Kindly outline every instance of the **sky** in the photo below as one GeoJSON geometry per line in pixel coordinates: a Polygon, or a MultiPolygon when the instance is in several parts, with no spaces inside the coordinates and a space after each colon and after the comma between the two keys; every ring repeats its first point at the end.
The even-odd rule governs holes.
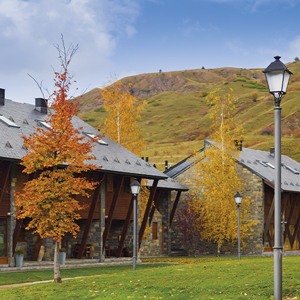
{"type": "Polygon", "coordinates": [[[0,0],[0,88],[6,89],[6,99],[34,104],[34,98],[43,97],[32,77],[51,93],[54,88],[54,72],[60,69],[56,45],[61,45],[61,35],[63,35],[66,46],[78,44],[78,49],[71,62],[69,70],[76,80],[69,95],[77,96],[95,88],[101,88],[107,84],[112,76],[116,76],[120,79],[129,76],[147,73],[164,72],[190,69],[231,67],[246,68],[266,68],[276,55],[282,56],[282,63],[292,62],[295,57],[300,57],[300,0],[0,0]]]}

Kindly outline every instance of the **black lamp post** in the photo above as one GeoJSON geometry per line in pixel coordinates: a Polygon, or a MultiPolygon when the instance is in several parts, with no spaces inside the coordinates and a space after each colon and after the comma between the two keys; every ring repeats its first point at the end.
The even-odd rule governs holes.
{"type": "Polygon", "coordinates": [[[274,133],[275,137],[275,185],[274,190],[275,196],[274,219],[274,260],[274,300],[282,300],[282,253],[283,245],[281,235],[281,109],[280,104],[282,95],[286,94],[288,84],[291,73],[287,68],[280,60],[280,56],[275,56],[275,61],[270,64],[264,71],[268,85],[270,93],[274,95],[275,105],[274,111],[275,127],[274,133]]]}
{"type": "Polygon", "coordinates": [[[137,195],[139,194],[140,188],[140,183],[136,180],[138,179],[134,179],[130,186],[131,186],[131,191],[134,196],[133,215],[134,213],[133,228],[133,271],[137,270],[136,269],[137,253],[137,195]]]}
{"type": "Polygon", "coordinates": [[[238,222],[238,260],[242,259],[241,258],[240,251],[240,218],[239,205],[241,204],[242,198],[242,197],[238,191],[235,196],[234,196],[236,204],[237,204],[238,222]]]}

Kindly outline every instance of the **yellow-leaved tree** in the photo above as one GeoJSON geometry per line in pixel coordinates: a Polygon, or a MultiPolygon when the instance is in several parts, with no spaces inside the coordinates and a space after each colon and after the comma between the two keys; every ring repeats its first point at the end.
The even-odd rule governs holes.
{"type": "Polygon", "coordinates": [[[102,89],[102,96],[104,100],[104,107],[109,114],[109,116],[105,119],[103,131],[104,131],[106,135],[135,154],[141,157],[142,150],[145,145],[142,137],[140,128],[138,127],[137,120],[142,117],[140,114],[147,102],[145,101],[138,105],[137,100],[130,92],[131,84],[125,85],[120,81],[116,81],[115,83],[102,89]]]}
{"type": "MultiPolygon", "coordinates": [[[[104,100],[104,107],[109,114],[107,118],[105,119],[103,127],[103,132],[109,137],[138,156],[142,156],[142,150],[146,144],[143,139],[140,129],[136,121],[141,118],[141,112],[148,102],[142,101],[139,105],[137,99],[131,94],[130,90],[131,84],[125,85],[121,81],[117,81],[112,84],[102,89],[102,96],[104,100]]],[[[149,189],[147,186],[147,180],[142,180],[141,185],[141,206],[142,218],[145,211],[150,193],[149,189]]],[[[150,231],[148,225],[145,231],[146,232],[150,231]]]]}
{"type": "MultiPolygon", "coordinates": [[[[239,156],[239,149],[237,146],[237,141],[241,141],[243,137],[243,129],[241,124],[237,124],[233,119],[232,113],[235,108],[231,94],[220,96],[218,89],[209,94],[208,101],[212,108],[210,116],[212,120],[211,134],[212,145],[194,157],[198,162],[195,166],[195,172],[194,183],[198,188],[195,192],[198,196],[197,208],[201,210],[201,217],[205,219],[205,225],[202,234],[202,238],[217,243],[217,255],[220,255],[220,250],[225,241],[229,241],[233,242],[237,240],[238,233],[237,226],[237,208],[234,200],[234,196],[237,192],[242,190],[242,180],[238,176],[236,168],[236,160],[239,156]]],[[[241,217],[241,241],[250,234],[248,229],[255,223],[249,220],[250,206],[250,198],[243,197],[243,201],[240,207],[241,217]]]]}

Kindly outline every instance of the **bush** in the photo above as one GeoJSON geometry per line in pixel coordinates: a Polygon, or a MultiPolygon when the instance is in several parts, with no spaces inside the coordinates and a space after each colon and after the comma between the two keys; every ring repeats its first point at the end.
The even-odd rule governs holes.
{"type": "Polygon", "coordinates": [[[16,249],[15,252],[16,255],[20,255],[25,256],[26,252],[26,250],[24,249],[16,249]]]}
{"type": "Polygon", "coordinates": [[[258,97],[257,93],[254,93],[254,95],[253,93],[251,97],[253,102],[256,102],[258,97]]]}
{"type": "Polygon", "coordinates": [[[97,108],[93,111],[96,112],[106,112],[105,108],[101,107],[97,108]]]}
{"type": "Polygon", "coordinates": [[[293,132],[294,137],[296,138],[300,138],[300,128],[296,128],[293,132]]]}
{"type": "Polygon", "coordinates": [[[268,126],[262,129],[261,134],[262,135],[274,135],[274,125],[270,125],[272,126],[268,126]]]}
{"type": "Polygon", "coordinates": [[[203,92],[200,92],[199,96],[202,97],[206,97],[208,93],[205,91],[201,91],[203,92]]]}

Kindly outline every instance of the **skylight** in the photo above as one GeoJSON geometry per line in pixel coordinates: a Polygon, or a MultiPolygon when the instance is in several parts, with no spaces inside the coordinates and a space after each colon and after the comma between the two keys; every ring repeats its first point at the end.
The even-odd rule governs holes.
{"type": "Polygon", "coordinates": [[[269,167],[273,169],[275,169],[275,167],[271,164],[269,162],[258,160],[256,160],[256,161],[265,167],[269,167]]]}
{"type": "Polygon", "coordinates": [[[108,143],[107,143],[95,135],[91,133],[83,132],[84,134],[91,138],[97,138],[97,143],[99,143],[101,145],[108,145],[108,143]]]}
{"type": "Polygon", "coordinates": [[[52,129],[50,128],[53,127],[46,122],[42,120],[36,120],[38,123],[39,124],[43,126],[48,129],[52,129]]]}
{"type": "Polygon", "coordinates": [[[295,174],[299,175],[300,174],[299,171],[296,170],[287,165],[282,163],[282,166],[286,169],[290,171],[295,174]]]}
{"type": "Polygon", "coordinates": [[[0,121],[1,121],[7,125],[7,126],[16,128],[20,128],[21,127],[17,125],[17,124],[1,115],[0,116],[0,121]]]}

